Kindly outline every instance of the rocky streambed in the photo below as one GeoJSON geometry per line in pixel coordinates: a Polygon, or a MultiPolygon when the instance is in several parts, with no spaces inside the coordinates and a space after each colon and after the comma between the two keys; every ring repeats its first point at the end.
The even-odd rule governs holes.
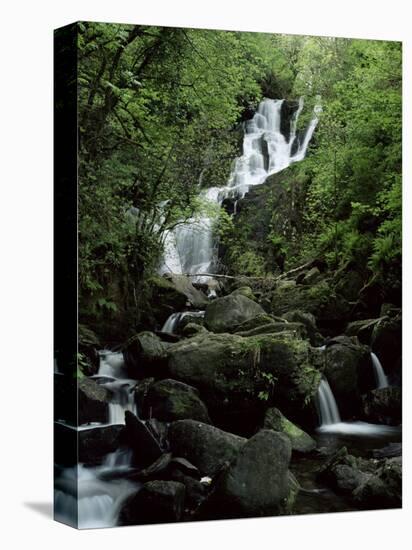
{"type": "MultiPolygon", "coordinates": [[[[170,333],[161,330],[172,312],[175,299],[182,303],[181,292],[167,278],[161,282],[162,299],[159,317],[152,330],[141,332],[111,350],[102,350],[97,337],[87,328],[81,327],[82,376],[78,380],[79,423],[68,415],[63,404],[58,410],[56,428],[56,518],[85,528],[103,526],[387,508],[401,507],[401,414],[400,357],[396,356],[401,323],[399,309],[385,305],[381,315],[373,319],[342,319],[346,327],[343,334],[330,335],[325,328],[325,317],[339,314],[332,306],[335,294],[321,295],[319,288],[326,285],[324,275],[307,270],[262,291],[240,282],[220,286],[220,297],[203,303],[205,309],[200,314],[199,303],[189,305],[170,333]],[[378,387],[375,365],[371,355],[371,348],[382,358],[388,387],[378,387]],[[318,400],[321,381],[327,381],[335,405],[318,400]],[[66,449],[78,445],[78,464],[66,449]],[[338,420],[332,415],[334,405],[340,411],[338,420]]],[[[56,398],[67,390],[67,376],[56,374],[56,398]]]]}

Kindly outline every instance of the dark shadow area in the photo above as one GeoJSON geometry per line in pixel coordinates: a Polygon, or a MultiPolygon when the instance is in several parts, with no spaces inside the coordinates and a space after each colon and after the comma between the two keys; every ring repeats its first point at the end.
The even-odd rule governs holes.
{"type": "Polygon", "coordinates": [[[51,502],[23,502],[24,506],[36,512],[45,517],[48,517],[49,519],[53,519],[53,503],[51,502]]]}

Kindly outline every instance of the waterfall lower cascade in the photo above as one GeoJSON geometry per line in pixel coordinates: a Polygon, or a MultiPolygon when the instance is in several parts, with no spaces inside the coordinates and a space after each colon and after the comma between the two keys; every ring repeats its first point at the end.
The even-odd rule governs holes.
{"type": "Polygon", "coordinates": [[[203,318],[205,314],[205,311],[189,311],[176,313],[171,314],[164,324],[162,328],[162,332],[173,334],[175,334],[179,326],[179,325],[186,316],[194,317],[203,318]]]}
{"type": "MultiPolygon", "coordinates": [[[[290,120],[288,140],[281,131],[282,121],[282,107],[284,100],[264,99],[260,104],[253,118],[245,123],[245,131],[243,141],[243,154],[235,160],[227,185],[223,187],[213,187],[201,192],[204,202],[218,208],[227,197],[236,200],[244,197],[251,187],[262,184],[268,176],[281,171],[293,163],[303,160],[317,123],[320,106],[315,107],[311,120],[301,141],[297,132],[297,123],[304,106],[303,98],[301,98],[297,108],[290,120]]],[[[213,216],[204,214],[179,225],[165,235],[164,262],[159,273],[190,274],[213,273],[217,263],[217,244],[213,236],[213,216]]],[[[199,277],[193,280],[199,282],[208,282],[209,278],[199,277]]]]}
{"type": "MultiPolygon", "coordinates": [[[[122,504],[130,495],[138,490],[139,484],[118,476],[125,476],[133,470],[132,463],[132,452],[126,448],[119,448],[115,452],[107,454],[99,466],[87,466],[80,463],[74,467],[63,468],[55,483],[55,515],[56,519],[65,523],[72,523],[74,518],[78,518],[78,527],[83,529],[115,526],[122,504]]],[[[122,353],[108,350],[99,351],[100,361],[98,374],[91,378],[111,391],[113,395],[111,402],[108,404],[109,412],[108,424],[93,423],[79,426],[76,431],[89,430],[99,430],[109,425],[125,423],[125,412],[128,410],[136,414],[136,407],[134,393],[136,381],[128,378],[126,372],[122,353]]],[[[75,427],[69,426],[75,431],[75,427]]]]}
{"type": "Polygon", "coordinates": [[[373,366],[375,379],[376,383],[376,387],[379,389],[381,388],[385,388],[389,386],[387,377],[385,373],[382,365],[379,359],[375,353],[371,352],[371,358],[373,366]]]}
{"type": "Polygon", "coordinates": [[[317,398],[320,420],[320,425],[317,431],[322,433],[352,436],[374,437],[375,436],[392,436],[400,433],[400,428],[397,426],[389,426],[381,424],[375,424],[359,421],[345,422],[341,420],[338,405],[328,381],[323,375],[318,389],[317,398]]]}

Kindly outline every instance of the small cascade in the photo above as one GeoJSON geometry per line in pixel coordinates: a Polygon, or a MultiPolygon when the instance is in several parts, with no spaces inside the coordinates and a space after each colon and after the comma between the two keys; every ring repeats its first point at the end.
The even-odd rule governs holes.
{"type": "Polygon", "coordinates": [[[318,390],[318,395],[319,411],[321,422],[321,427],[323,426],[335,424],[341,422],[339,410],[335,399],[333,393],[327,380],[324,376],[320,383],[318,390]]]}
{"type": "Polygon", "coordinates": [[[385,373],[382,365],[379,359],[375,353],[371,352],[371,358],[373,366],[375,379],[376,383],[376,388],[380,389],[381,388],[385,388],[389,386],[387,377],[385,373]]]}
{"type": "Polygon", "coordinates": [[[205,311],[188,311],[184,312],[175,313],[171,314],[164,324],[162,328],[162,332],[173,334],[175,334],[181,322],[186,316],[197,317],[201,318],[205,316],[205,311]]]}

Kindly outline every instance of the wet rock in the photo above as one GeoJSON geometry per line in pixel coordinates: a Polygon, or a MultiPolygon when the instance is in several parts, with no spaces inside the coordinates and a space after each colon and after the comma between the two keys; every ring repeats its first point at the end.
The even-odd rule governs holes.
{"type": "Polygon", "coordinates": [[[290,333],[260,335],[246,338],[229,334],[214,334],[198,335],[174,345],[169,349],[169,366],[170,376],[198,388],[202,399],[208,407],[209,414],[214,424],[224,429],[245,435],[250,435],[255,432],[257,426],[262,424],[265,405],[272,398],[272,388],[279,388],[273,394],[274,404],[284,411],[292,420],[297,421],[301,417],[308,419],[309,413],[308,404],[316,394],[320,379],[320,371],[310,366],[309,358],[311,350],[308,342],[294,338],[290,333]]]}
{"type": "Polygon", "coordinates": [[[108,405],[112,395],[110,391],[103,386],[98,384],[93,380],[85,377],[80,379],[78,383],[78,421],[80,425],[94,422],[107,423],[109,418],[108,405]]]}
{"type": "Polygon", "coordinates": [[[312,346],[320,346],[324,343],[324,339],[318,330],[315,317],[313,314],[299,310],[293,310],[284,314],[283,318],[290,323],[300,323],[305,326],[307,335],[310,341],[312,346]]]}
{"type": "Polygon", "coordinates": [[[256,298],[250,286],[241,286],[233,291],[231,294],[232,296],[237,295],[242,295],[246,297],[251,300],[256,302],[256,298]]]}
{"type": "Polygon", "coordinates": [[[383,318],[374,327],[371,339],[371,345],[372,349],[376,354],[381,362],[386,373],[391,374],[398,374],[399,379],[401,375],[402,335],[402,327],[401,316],[393,318],[383,318]]]}
{"type": "Polygon", "coordinates": [[[151,304],[154,318],[154,322],[160,330],[167,319],[173,312],[184,310],[188,300],[185,294],[176,288],[173,282],[169,279],[165,277],[160,277],[156,276],[149,279],[148,283],[150,287],[152,295],[151,304]]]}
{"type": "Polygon", "coordinates": [[[250,319],[241,323],[233,328],[235,333],[240,333],[248,331],[262,327],[275,322],[280,323],[284,323],[285,325],[285,320],[279,317],[277,317],[264,313],[257,315],[250,319]]]}
{"type": "Polygon", "coordinates": [[[124,430],[124,425],[109,425],[111,426],[97,427],[88,429],[84,429],[78,432],[78,458],[80,463],[84,463],[89,465],[101,463],[102,459],[109,453],[113,452],[119,447],[123,440],[124,430]]]}
{"type": "Polygon", "coordinates": [[[378,318],[376,319],[366,319],[355,321],[349,323],[346,329],[345,334],[349,336],[354,336],[358,337],[359,341],[364,344],[369,345],[371,340],[372,334],[374,328],[383,318],[378,318]]]}
{"type": "Polygon", "coordinates": [[[172,423],[169,429],[169,435],[170,447],[174,455],[185,458],[195,465],[199,470],[202,476],[208,476],[212,477],[217,473],[224,463],[232,461],[246,441],[246,439],[221,430],[213,426],[192,420],[183,420],[172,423]]]}
{"type": "Polygon", "coordinates": [[[379,388],[371,391],[362,397],[362,401],[364,417],[367,421],[374,423],[380,423],[394,425],[399,425],[402,421],[402,403],[401,388],[397,387],[387,387],[385,388],[379,388]]]}
{"type": "Polygon", "coordinates": [[[232,294],[215,300],[207,306],[205,316],[205,325],[208,330],[216,333],[231,332],[241,323],[249,320],[256,316],[265,313],[260,305],[241,294],[232,294]]]}
{"type": "Polygon", "coordinates": [[[167,349],[169,344],[164,342],[152,332],[146,331],[138,334],[128,340],[123,349],[123,353],[127,370],[130,377],[136,379],[151,375],[157,377],[161,377],[164,372],[165,366],[167,363],[167,349]]]}
{"type": "Polygon", "coordinates": [[[271,322],[265,325],[261,325],[247,331],[240,331],[235,333],[244,337],[260,335],[261,334],[273,334],[282,333],[286,332],[298,337],[305,338],[307,337],[307,332],[305,326],[301,323],[290,323],[281,321],[283,322],[271,322]]]}
{"type": "Polygon", "coordinates": [[[267,429],[271,429],[285,434],[291,442],[292,450],[302,453],[311,452],[316,448],[316,441],[305,432],[286,418],[278,409],[273,407],[268,409],[265,416],[263,428],[267,429]]]}
{"type": "Polygon", "coordinates": [[[356,340],[352,340],[348,338],[340,337],[329,341],[328,345],[325,351],[325,374],[336,399],[339,404],[340,413],[343,419],[359,418],[362,407],[362,402],[361,395],[374,386],[374,381],[373,370],[370,355],[369,348],[359,344],[356,340]]]}
{"type": "Polygon", "coordinates": [[[211,499],[210,510],[214,507],[218,517],[253,517],[273,515],[277,515],[283,512],[288,499],[290,489],[288,468],[291,455],[291,445],[289,439],[283,434],[270,430],[261,430],[255,435],[242,447],[237,456],[223,474],[211,499]]]}
{"type": "Polygon", "coordinates": [[[79,353],[83,356],[83,360],[78,362],[81,372],[86,376],[91,376],[98,373],[99,365],[99,355],[97,350],[102,348],[100,341],[97,336],[90,328],[82,324],[78,324],[78,347],[79,353]]]}
{"type": "Polygon", "coordinates": [[[151,385],[145,400],[144,413],[145,417],[154,417],[162,421],[171,422],[178,420],[189,419],[197,420],[206,423],[210,423],[208,412],[206,407],[199,397],[199,393],[197,389],[182,382],[170,379],[166,379],[157,382],[151,385]]]}
{"type": "Polygon", "coordinates": [[[203,333],[204,334],[208,332],[206,328],[203,325],[196,323],[189,322],[182,329],[182,335],[186,337],[189,337],[194,335],[203,333]]]}
{"type": "Polygon", "coordinates": [[[130,411],[126,411],[125,416],[126,425],[124,437],[127,444],[133,451],[134,459],[134,464],[140,467],[144,468],[155,462],[163,453],[160,443],[151,430],[130,411]]]}
{"type": "Polygon", "coordinates": [[[380,467],[376,471],[375,475],[370,476],[354,490],[353,494],[355,501],[359,503],[364,509],[398,508],[402,506],[402,460],[399,456],[394,458],[386,459],[380,467]]]}
{"type": "Polygon", "coordinates": [[[168,481],[156,480],[145,483],[139,491],[127,499],[123,506],[119,516],[119,525],[127,525],[161,523],[176,522],[182,519],[184,509],[185,491],[185,484],[174,481],[168,481]]]}

